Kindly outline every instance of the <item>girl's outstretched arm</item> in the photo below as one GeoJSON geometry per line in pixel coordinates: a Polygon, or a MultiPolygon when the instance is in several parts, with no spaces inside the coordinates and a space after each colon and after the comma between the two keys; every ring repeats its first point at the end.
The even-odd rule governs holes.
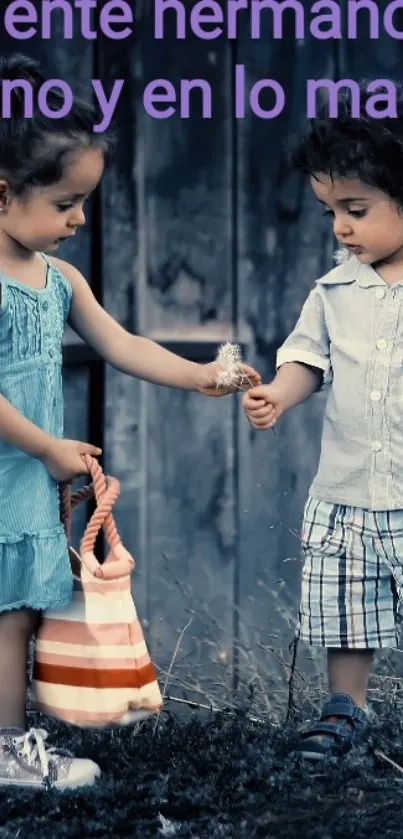
{"type": "MultiPolygon", "coordinates": [[[[120,371],[153,383],[182,389],[199,391],[205,395],[218,396],[233,392],[240,387],[215,387],[221,367],[218,363],[200,364],[187,360],[167,350],[148,338],[131,334],[126,330],[99,304],[86,281],[79,271],[66,262],[53,257],[54,262],[71,283],[73,291],[73,296],[69,319],[69,323],[76,333],[87,343],[106,361],[120,371]]],[[[258,373],[248,365],[242,363],[241,368],[246,380],[240,383],[241,388],[260,384],[261,379],[258,373]]]]}

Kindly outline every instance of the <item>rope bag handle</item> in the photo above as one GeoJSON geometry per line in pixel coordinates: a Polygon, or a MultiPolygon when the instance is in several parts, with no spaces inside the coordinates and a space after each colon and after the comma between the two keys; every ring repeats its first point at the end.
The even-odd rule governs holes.
{"type": "Polygon", "coordinates": [[[65,528],[67,539],[70,540],[72,512],[80,503],[95,496],[97,506],[86,527],[83,538],[80,543],[80,554],[81,562],[93,576],[105,579],[114,579],[125,576],[130,575],[134,567],[134,559],[122,544],[113,515],[111,511],[120,493],[120,485],[117,479],[109,476],[105,476],[98,461],[88,454],[82,456],[87,466],[93,482],[72,493],[69,483],[59,483],[60,497],[60,508],[61,520],[65,528]],[[109,552],[105,560],[102,564],[98,561],[94,553],[95,540],[102,527],[109,547],[109,552]]]}

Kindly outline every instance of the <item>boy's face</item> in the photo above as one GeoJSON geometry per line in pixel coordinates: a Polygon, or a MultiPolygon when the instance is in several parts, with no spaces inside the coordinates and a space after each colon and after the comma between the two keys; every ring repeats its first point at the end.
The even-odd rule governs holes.
{"type": "Polygon", "coordinates": [[[329,175],[319,173],[311,178],[312,188],[317,198],[327,209],[333,218],[333,226],[334,234],[340,245],[348,249],[363,264],[376,264],[379,268],[386,264],[403,266],[403,212],[387,194],[352,177],[331,179],[329,175]]]}
{"type": "Polygon", "coordinates": [[[66,167],[60,180],[56,183],[42,187],[34,187],[20,196],[14,196],[10,191],[6,182],[0,180],[0,205],[2,209],[0,217],[0,240],[5,235],[19,246],[30,251],[42,250],[55,251],[63,240],[75,235],[76,231],[86,223],[83,205],[86,199],[96,187],[103,173],[104,163],[103,153],[96,147],[79,151],[66,167]]]}

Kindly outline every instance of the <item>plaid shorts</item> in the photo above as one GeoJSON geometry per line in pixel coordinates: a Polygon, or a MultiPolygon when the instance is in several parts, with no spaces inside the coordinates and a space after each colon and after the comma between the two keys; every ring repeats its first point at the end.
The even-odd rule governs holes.
{"type": "Polygon", "coordinates": [[[300,639],[312,645],[341,648],[376,648],[397,646],[397,607],[402,596],[403,574],[403,510],[373,512],[363,509],[321,501],[310,497],[305,506],[301,537],[303,553],[305,558],[302,575],[300,617],[297,633],[300,639]]]}

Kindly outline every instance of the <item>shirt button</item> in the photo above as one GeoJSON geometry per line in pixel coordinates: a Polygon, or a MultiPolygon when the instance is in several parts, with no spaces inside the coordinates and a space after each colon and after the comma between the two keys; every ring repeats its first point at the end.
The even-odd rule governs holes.
{"type": "Polygon", "coordinates": [[[48,310],[49,306],[48,302],[46,301],[44,301],[42,305],[43,310],[46,311],[48,310]]]}
{"type": "Polygon", "coordinates": [[[54,352],[51,348],[49,351],[49,356],[52,358],[54,356],[54,352]]]}
{"type": "Polygon", "coordinates": [[[374,441],[372,444],[372,451],[374,452],[380,452],[382,447],[380,442],[378,441],[374,441]]]}
{"type": "Polygon", "coordinates": [[[379,339],[376,344],[376,347],[380,350],[384,350],[387,346],[387,341],[384,339],[379,339]]]}
{"type": "Polygon", "coordinates": [[[375,294],[377,299],[383,299],[385,295],[385,290],[382,288],[377,288],[375,294]]]}
{"type": "Polygon", "coordinates": [[[373,402],[377,402],[380,401],[381,397],[381,393],[379,391],[375,390],[371,392],[370,397],[373,402]]]}

